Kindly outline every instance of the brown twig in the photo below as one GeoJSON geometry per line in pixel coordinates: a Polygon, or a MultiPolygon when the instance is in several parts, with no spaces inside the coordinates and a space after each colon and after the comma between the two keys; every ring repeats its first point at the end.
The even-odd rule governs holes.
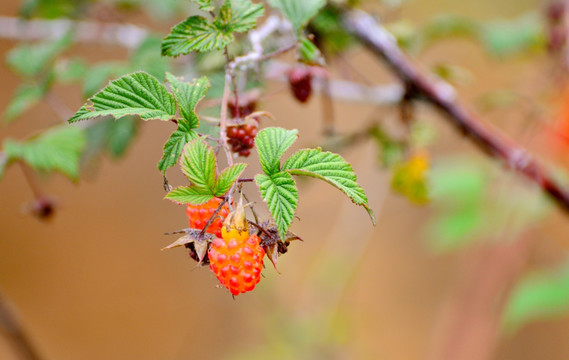
{"type": "Polygon", "coordinates": [[[225,197],[218,206],[217,208],[208,221],[200,233],[200,237],[203,237],[206,231],[213,222],[217,216],[219,212],[225,204],[227,201],[227,197],[225,197]]]}
{"type": "Polygon", "coordinates": [[[563,210],[569,212],[569,191],[554,179],[553,175],[548,171],[521,146],[507,137],[499,130],[493,126],[484,122],[466,108],[457,100],[454,89],[446,83],[435,79],[427,75],[414,64],[404,55],[391,35],[368,13],[358,10],[343,10],[342,24],[346,30],[353,34],[369,49],[385,61],[394,73],[420,97],[439,109],[460,132],[467,136],[482,150],[489,155],[504,161],[506,166],[524,175],[539,186],[545,192],[550,195],[563,210]]]}
{"type": "Polygon", "coordinates": [[[43,191],[38,183],[34,173],[33,172],[26,164],[22,162],[18,162],[18,164],[19,164],[25,179],[27,183],[33,194],[34,198],[39,199],[43,197],[44,195],[43,191]]]}
{"type": "Polygon", "coordinates": [[[0,292],[0,325],[1,333],[4,334],[11,344],[18,355],[18,359],[25,360],[39,360],[40,356],[32,345],[18,322],[15,318],[12,310],[0,292]]]}

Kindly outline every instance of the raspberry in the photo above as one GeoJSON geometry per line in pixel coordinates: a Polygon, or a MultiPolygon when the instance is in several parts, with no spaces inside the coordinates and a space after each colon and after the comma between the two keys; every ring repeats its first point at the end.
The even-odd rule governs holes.
{"type": "MultiPolygon", "coordinates": [[[[188,204],[186,211],[189,221],[189,227],[195,229],[202,230],[205,226],[218,207],[222,200],[217,198],[214,198],[209,201],[201,205],[194,205],[188,204]]],[[[208,228],[206,232],[216,235],[217,237],[221,237],[221,231],[222,223],[227,216],[229,212],[227,204],[220,209],[217,217],[208,228]]]]}
{"type": "Polygon", "coordinates": [[[256,235],[249,235],[248,224],[245,218],[245,210],[244,210],[242,198],[235,210],[228,215],[225,220],[222,229],[222,238],[217,238],[212,242],[208,255],[211,270],[213,271],[220,283],[226,287],[234,295],[253,290],[256,285],[260,280],[261,272],[263,268],[263,258],[265,254],[265,249],[260,245],[261,239],[256,235]]]}
{"type": "Polygon", "coordinates": [[[312,75],[311,71],[307,68],[303,67],[297,67],[289,71],[288,76],[290,88],[293,94],[297,100],[303,103],[307,102],[312,92],[312,75]]]}
{"type": "Polygon", "coordinates": [[[211,245],[208,255],[210,263],[210,267],[222,285],[224,285],[234,295],[253,290],[256,285],[260,280],[261,272],[263,268],[263,258],[265,254],[265,250],[260,246],[260,238],[256,235],[249,236],[245,239],[241,239],[231,236],[231,231],[225,234],[223,239],[215,239],[211,245]]]}
{"type": "Polygon", "coordinates": [[[250,155],[250,151],[254,146],[254,141],[256,136],[258,132],[258,122],[253,120],[249,123],[242,124],[238,125],[228,126],[227,131],[228,143],[231,147],[231,151],[240,155],[240,156],[247,157],[250,155]]]}

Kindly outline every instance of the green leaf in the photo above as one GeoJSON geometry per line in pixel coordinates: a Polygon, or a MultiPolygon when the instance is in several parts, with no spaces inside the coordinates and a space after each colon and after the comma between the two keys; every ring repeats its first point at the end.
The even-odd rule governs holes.
{"type": "Polygon", "coordinates": [[[546,40],[543,28],[541,16],[535,13],[528,13],[514,20],[506,21],[499,21],[486,24],[482,27],[480,35],[481,40],[489,52],[499,56],[518,54],[541,48],[545,45],[546,40]]]}
{"type": "Polygon", "coordinates": [[[72,123],[83,120],[109,116],[115,119],[130,115],[135,115],[139,117],[143,120],[157,119],[166,121],[174,118],[176,114],[176,103],[174,97],[167,90],[157,79],[146,73],[142,72],[139,72],[127,75],[110,82],[108,86],[91,98],[88,101],[68,122],[72,123]]]}
{"type": "Polygon", "coordinates": [[[189,123],[191,129],[197,128],[199,125],[199,120],[195,112],[195,108],[200,100],[204,98],[211,85],[207,77],[205,76],[195,80],[191,84],[181,80],[170,73],[166,73],[166,79],[171,84],[172,90],[179,105],[181,114],[189,123]]]}
{"type": "Polygon", "coordinates": [[[207,189],[192,186],[186,187],[179,187],[175,188],[168,193],[165,198],[179,204],[185,204],[189,203],[195,205],[199,205],[205,203],[214,197],[212,193],[207,189]]]}
{"type": "Polygon", "coordinates": [[[199,138],[189,142],[184,147],[180,163],[183,172],[190,182],[190,186],[186,187],[181,187],[174,189],[167,194],[166,198],[179,203],[190,203],[196,205],[206,202],[214,196],[220,197],[226,194],[247,166],[246,164],[236,164],[224,170],[221,175],[217,178],[217,169],[216,158],[213,149],[205,142],[203,138],[199,138]]]}
{"type": "Polygon", "coordinates": [[[64,36],[53,42],[30,45],[22,45],[10,51],[7,56],[7,63],[15,71],[22,76],[28,77],[32,77],[37,75],[46,69],[49,64],[52,63],[59,54],[66,49],[71,42],[71,31],[64,36]]]}
{"type": "Polygon", "coordinates": [[[8,162],[19,160],[23,161],[36,170],[41,171],[57,171],[75,180],[79,177],[79,164],[81,153],[86,143],[86,135],[80,128],[69,126],[60,126],[47,131],[38,136],[22,142],[8,139],[4,143],[4,149],[8,162]]]}
{"type": "Polygon", "coordinates": [[[4,123],[10,123],[21,115],[26,111],[41,101],[45,92],[44,88],[34,85],[23,84],[19,86],[9,103],[4,113],[4,123]]]}
{"type": "Polygon", "coordinates": [[[296,129],[292,130],[287,130],[282,128],[270,127],[262,130],[258,133],[255,142],[262,168],[267,175],[271,175],[280,171],[280,160],[282,156],[286,151],[296,140],[298,136],[298,132],[296,129]]]}
{"type": "Polygon", "coordinates": [[[170,33],[162,42],[162,55],[175,57],[187,54],[192,51],[205,52],[218,49],[222,49],[234,40],[233,32],[245,32],[255,27],[257,18],[264,15],[264,8],[262,4],[255,4],[248,0],[226,0],[220,10],[218,17],[212,22],[205,18],[200,16],[192,16],[173,27],[170,33]]]}
{"type": "Polygon", "coordinates": [[[178,129],[173,133],[165,144],[163,150],[164,154],[158,165],[158,169],[162,172],[164,172],[170,167],[176,164],[185,145],[190,141],[197,138],[198,134],[190,128],[189,122],[181,119],[178,122],[178,129]]]}
{"type": "Polygon", "coordinates": [[[306,37],[302,36],[299,42],[298,49],[298,53],[299,61],[311,65],[325,66],[325,62],[321,52],[315,44],[306,37]]]}
{"type": "Polygon", "coordinates": [[[300,33],[310,20],[312,18],[323,8],[326,3],[326,0],[269,0],[269,4],[280,9],[283,13],[291,22],[298,33],[300,33]]]}
{"type": "Polygon", "coordinates": [[[175,57],[188,54],[192,51],[207,52],[216,49],[221,49],[233,41],[234,37],[231,33],[227,33],[218,28],[215,23],[211,23],[203,17],[199,16],[192,16],[173,27],[169,35],[162,41],[162,55],[175,57]]]}
{"type": "Polygon", "coordinates": [[[223,24],[227,26],[226,31],[239,32],[245,32],[255,27],[256,25],[257,18],[264,16],[264,6],[261,4],[255,4],[249,0],[226,0],[226,3],[231,3],[231,17],[229,21],[227,21],[223,24]]]}
{"type": "Polygon", "coordinates": [[[298,202],[298,193],[295,182],[291,175],[286,172],[279,172],[271,175],[259,174],[255,177],[256,182],[261,194],[262,198],[266,202],[270,212],[277,226],[281,239],[284,239],[287,231],[293,221],[294,215],[298,202]]]}
{"type": "Polygon", "coordinates": [[[569,313],[569,272],[566,267],[559,270],[529,274],[517,284],[508,302],[504,313],[503,322],[507,331],[511,332],[516,330],[528,323],[540,319],[549,319],[559,317],[569,313]]]}
{"type": "Polygon", "coordinates": [[[345,161],[340,155],[329,152],[325,152],[319,149],[306,149],[300,150],[291,156],[283,165],[282,170],[294,175],[305,175],[323,180],[345,193],[355,204],[363,206],[369,214],[372,221],[375,225],[375,219],[372,211],[369,207],[367,197],[363,189],[358,185],[356,176],[350,164],[345,161]]]}
{"type": "Polygon", "coordinates": [[[193,186],[209,190],[212,195],[215,193],[216,185],[216,158],[213,150],[203,139],[199,138],[190,142],[184,147],[180,163],[182,171],[193,186]]]}
{"type": "Polygon", "coordinates": [[[212,3],[213,0],[191,0],[195,3],[199,5],[200,10],[208,12],[212,11],[216,8],[215,7],[212,3]]]}
{"type": "Polygon", "coordinates": [[[245,169],[247,166],[247,164],[239,163],[225,169],[220,175],[217,180],[215,194],[217,197],[225,195],[230,189],[245,169]]]}

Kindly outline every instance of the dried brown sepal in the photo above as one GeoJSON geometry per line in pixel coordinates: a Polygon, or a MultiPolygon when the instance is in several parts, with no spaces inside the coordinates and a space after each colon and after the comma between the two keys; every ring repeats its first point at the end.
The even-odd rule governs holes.
{"type": "Polygon", "coordinates": [[[249,222],[257,228],[259,236],[261,240],[261,244],[276,270],[278,271],[277,266],[278,256],[287,252],[290,242],[294,240],[302,240],[301,238],[292,232],[287,232],[285,239],[281,241],[276,224],[272,222],[265,222],[261,224],[256,224],[249,222]]]}
{"type": "Polygon", "coordinates": [[[203,242],[207,244],[215,239],[215,235],[207,233],[201,235],[201,230],[188,228],[168,233],[165,235],[180,234],[186,234],[180,238],[164,248],[162,248],[162,251],[175,248],[181,246],[187,246],[189,244],[196,242],[203,242]]]}

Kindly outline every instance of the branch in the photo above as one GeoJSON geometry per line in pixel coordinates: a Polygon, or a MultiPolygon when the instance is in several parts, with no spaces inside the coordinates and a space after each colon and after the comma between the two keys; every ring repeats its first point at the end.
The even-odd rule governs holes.
{"type": "Polygon", "coordinates": [[[40,356],[28,339],[20,325],[14,316],[11,308],[0,292],[0,330],[8,339],[18,355],[18,359],[25,360],[39,360],[40,356]]]}
{"type": "Polygon", "coordinates": [[[455,91],[449,84],[431,77],[424,73],[404,55],[389,32],[382,27],[371,15],[359,10],[345,10],[343,14],[342,23],[345,29],[357,37],[366,47],[384,60],[395,74],[417,94],[439,109],[458,130],[467,136],[482,150],[491,156],[503,160],[508,167],[522,174],[541,187],[544,192],[548,193],[563,210],[569,212],[569,190],[560,185],[549,172],[520,145],[507,137],[499,130],[493,126],[484,122],[466,108],[457,100],[455,91]]]}
{"type": "Polygon", "coordinates": [[[14,17],[0,16],[0,38],[16,40],[36,41],[41,40],[55,40],[60,38],[70,31],[73,31],[75,41],[85,43],[95,43],[103,45],[112,45],[121,46],[132,49],[136,47],[147,37],[148,31],[132,24],[102,23],[91,21],[78,21],[58,19],[59,20],[24,20],[14,17]]]}

